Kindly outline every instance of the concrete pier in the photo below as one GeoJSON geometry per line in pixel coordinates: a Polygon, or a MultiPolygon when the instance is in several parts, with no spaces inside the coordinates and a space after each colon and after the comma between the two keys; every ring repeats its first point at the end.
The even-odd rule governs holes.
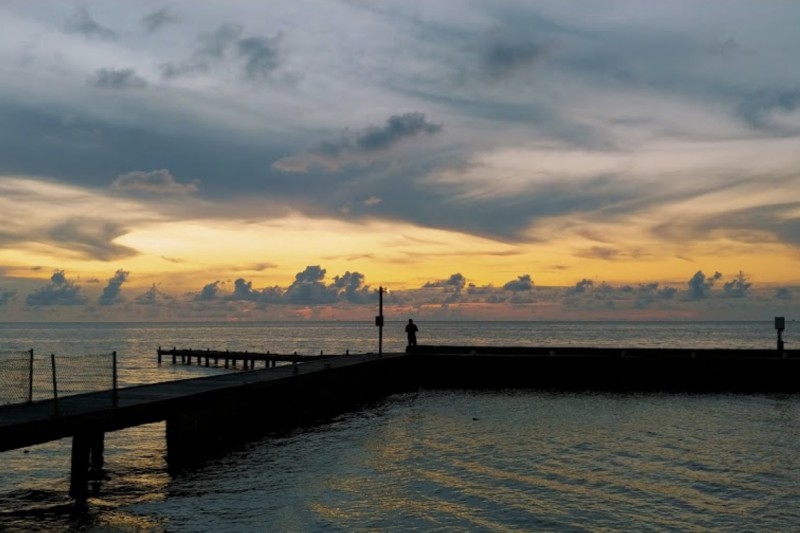
{"type": "Polygon", "coordinates": [[[448,346],[417,346],[407,348],[413,360],[411,368],[424,368],[424,372],[417,375],[417,386],[425,388],[532,388],[579,391],[583,390],[680,392],[800,392],[800,350],[659,349],[633,348],[448,346]]]}

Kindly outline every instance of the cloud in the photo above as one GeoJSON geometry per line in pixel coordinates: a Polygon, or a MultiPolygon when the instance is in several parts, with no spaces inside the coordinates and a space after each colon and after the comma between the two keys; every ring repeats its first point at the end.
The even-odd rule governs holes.
{"type": "Polygon", "coordinates": [[[294,282],[289,286],[283,296],[283,300],[288,303],[299,304],[332,303],[338,299],[338,293],[325,285],[323,281],[325,277],[326,270],[317,265],[307,267],[304,271],[296,274],[294,282]]]}
{"type": "Polygon", "coordinates": [[[210,57],[220,59],[224,57],[229,49],[231,49],[239,39],[244,30],[240,24],[230,23],[224,23],[214,33],[200,34],[199,40],[201,44],[196,53],[197,55],[210,57]]]}
{"type": "Polygon", "coordinates": [[[791,289],[785,287],[777,288],[774,295],[774,299],[779,300],[788,300],[792,299],[792,293],[791,289]]]}
{"type": "Polygon", "coordinates": [[[747,280],[747,276],[740,270],[736,278],[729,282],[724,283],[723,288],[723,295],[731,297],[745,297],[752,284],[747,280]]]}
{"type": "Polygon", "coordinates": [[[722,276],[722,274],[716,271],[713,276],[706,278],[705,274],[701,271],[697,271],[688,282],[688,292],[687,294],[690,299],[700,299],[708,297],[715,281],[719,280],[722,276]]]}
{"type": "Polygon", "coordinates": [[[343,275],[334,277],[332,283],[326,284],[325,280],[326,270],[315,264],[296,274],[294,281],[286,289],[276,286],[259,289],[253,287],[253,282],[240,277],[234,281],[232,293],[222,293],[223,283],[219,281],[206,284],[200,292],[192,296],[193,301],[226,301],[230,302],[243,301],[252,302],[262,307],[268,304],[281,305],[322,305],[342,302],[352,304],[366,304],[374,298],[373,292],[365,282],[365,276],[358,272],[347,271],[343,275]]]}
{"type": "Polygon", "coordinates": [[[659,301],[670,300],[677,294],[678,290],[669,286],[659,287],[659,283],[653,282],[639,285],[635,292],[634,307],[641,309],[649,307],[659,301]]]}
{"type": "Polygon", "coordinates": [[[358,147],[366,151],[383,150],[404,139],[411,138],[421,135],[438,133],[442,130],[442,126],[438,124],[433,124],[427,121],[425,114],[415,112],[390,116],[383,127],[372,126],[356,137],[356,143],[358,147]]]}
{"type": "Polygon", "coordinates": [[[148,290],[135,298],[134,302],[138,305],[155,306],[160,304],[175,301],[174,297],[159,290],[155,282],[148,290]]]}
{"type": "Polygon", "coordinates": [[[369,287],[364,284],[365,276],[358,272],[352,272],[347,271],[344,275],[334,277],[333,287],[338,290],[338,297],[350,303],[357,304],[362,304],[367,303],[373,300],[373,294],[369,287]]]}
{"type": "Polygon", "coordinates": [[[30,306],[72,306],[83,305],[87,303],[87,298],[82,295],[80,291],[80,287],[73,282],[66,279],[64,272],[59,270],[52,275],[50,283],[44,286],[39,288],[27,295],[26,300],[26,304],[30,306]]]}
{"type": "Polygon", "coordinates": [[[283,61],[283,54],[281,48],[282,35],[278,34],[272,37],[255,36],[243,37],[244,27],[237,23],[223,23],[214,32],[199,34],[198,45],[191,57],[182,61],[162,63],[159,68],[164,79],[173,79],[188,74],[208,72],[217,67],[222,71],[231,63],[241,67],[242,78],[251,81],[269,80],[272,74],[279,69],[283,61]]]}
{"type": "Polygon", "coordinates": [[[573,295],[585,293],[588,290],[592,288],[594,284],[593,280],[585,278],[578,282],[572,287],[567,290],[567,294],[573,295]]]}
{"type": "Polygon", "coordinates": [[[444,288],[453,291],[460,291],[466,286],[466,278],[460,273],[456,273],[451,275],[448,279],[429,282],[426,282],[423,287],[426,288],[444,288]]]}
{"type": "Polygon", "coordinates": [[[235,280],[233,293],[225,298],[229,300],[250,301],[260,304],[275,303],[279,303],[282,294],[279,288],[275,287],[270,287],[256,291],[252,287],[252,282],[240,278],[235,280]]]}
{"type": "Polygon", "coordinates": [[[16,292],[8,289],[0,288],[0,307],[6,306],[15,296],[16,292]]]}
{"type": "Polygon", "coordinates": [[[73,32],[81,34],[88,37],[95,37],[106,40],[113,40],[117,39],[117,33],[110,29],[97,23],[90,14],[86,7],[82,5],[72,20],[68,25],[68,29],[73,32]]]}
{"type": "Polygon", "coordinates": [[[358,133],[343,135],[340,139],[323,141],[315,148],[304,153],[280,159],[273,164],[274,168],[288,172],[308,172],[311,167],[317,166],[333,172],[349,162],[358,162],[359,158],[389,149],[405,140],[425,135],[433,135],[442,131],[443,125],[429,122],[424,113],[410,112],[402,114],[389,116],[384,126],[371,126],[358,133]]]}
{"type": "Polygon", "coordinates": [[[778,129],[775,119],[780,117],[780,114],[793,112],[800,109],[800,89],[777,89],[772,88],[761,90],[745,97],[737,110],[741,115],[751,126],[761,129],[778,129]]]}
{"type": "Polygon", "coordinates": [[[102,306],[109,306],[122,301],[120,294],[121,288],[123,284],[127,279],[129,275],[129,272],[119,269],[112,278],[110,278],[107,285],[98,299],[98,304],[102,306]]]}
{"type": "Polygon", "coordinates": [[[112,242],[117,238],[127,233],[126,229],[118,223],[79,217],[75,217],[67,220],[48,231],[48,236],[57,242],[60,247],[67,248],[88,258],[105,261],[127,258],[138,254],[137,250],[112,242]]]}
{"type": "Polygon", "coordinates": [[[245,58],[245,63],[244,68],[247,78],[255,80],[267,79],[280,65],[280,54],[279,45],[280,37],[270,38],[256,37],[244,38],[237,43],[239,54],[245,58]]]}
{"type": "Polygon", "coordinates": [[[219,292],[221,283],[220,279],[204,286],[199,293],[196,294],[193,299],[197,301],[211,301],[219,299],[219,292]]]}
{"type": "Polygon", "coordinates": [[[529,274],[521,275],[515,280],[511,280],[503,285],[503,289],[508,291],[519,292],[532,291],[534,288],[534,283],[529,274]]]}
{"type": "Polygon", "coordinates": [[[198,189],[195,183],[179,183],[167,169],[150,171],[136,171],[123,174],[114,179],[110,188],[114,191],[128,193],[152,195],[183,195],[195,193],[198,189]]]}
{"type": "Polygon", "coordinates": [[[178,18],[170,12],[169,8],[163,8],[142,17],[141,21],[145,28],[150,33],[155,32],[168,25],[178,22],[178,18]]]}
{"type": "Polygon", "coordinates": [[[504,78],[512,75],[517,72],[528,68],[545,58],[549,52],[548,47],[530,42],[497,42],[488,47],[485,58],[485,70],[492,79],[504,78]]]}
{"type": "Polygon", "coordinates": [[[138,89],[145,88],[147,84],[146,80],[140,76],[132,69],[121,69],[103,68],[96,71],[94,76],[90,79],[89,84],[92,86],[105,89],[138,89]]]}

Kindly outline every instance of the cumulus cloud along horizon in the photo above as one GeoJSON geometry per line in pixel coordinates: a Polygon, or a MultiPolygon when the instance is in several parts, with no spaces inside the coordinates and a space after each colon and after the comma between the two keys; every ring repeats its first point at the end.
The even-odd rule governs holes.
{"type": "MultiPolygon", "coordinates": [[[[447,318],[454,312],[466,317],[475,309],[494,308],[500,317],[536,319],[545,308],[551,316],[582,316],[586,319],[597,319],[599,310],[606,316],[628,319],[635,316],[650,318],[679,313],[681,317],[700,316],[710,306],[725,310],[724,317],[742,319],[756,306],[764,313],[763,320],[776,310],[796,310],[791,300],[800,287],[758,288],[742,270],[728,277],[716,271],[708,277],[701,270],[689,278],[684,289],[654,282],[635,285],[617,285],[585,278],[568,287],[536,287],[530,274],[520,275],[498,287],[471,283],[462,273],[455,273],[446,279],[429,281],[418,289],[391,290],[384,296],[388,314],[413,313],[432,319],[447,318]]],[[[293,309],[319,309],[334,313],[338,306],[342,318],[362,318],[374,312],[377,302],[377,289],[367,283],[364,275],[355,271],[328,277],[327,270],[318,265],[311,265],[296,274],[294,281],[286,286],[255,287],[253,280],[238,278],[232,283],[219,280],[206,284],[195,292],[176,294],[156,283],[143,292],[139,289],[122,289],[131,272],[120,269],[108,280],[95,300],[108,317],[123,316],[131,309],[146,307],[163,311],[161,317],[190,316],[199,309],[224,309],[227,316],[265,320],[300,316],[293,309]]],[[[71,308],[74,312],[73,318],[93,316],[89,287],[97,284],[94,280],[78,281],[69,279],[64,271],[57,270],[48,283],[34,288],[20,301],[10,292],[0,286],[0,313],[35,317],[41,308],[71,308]]]]}

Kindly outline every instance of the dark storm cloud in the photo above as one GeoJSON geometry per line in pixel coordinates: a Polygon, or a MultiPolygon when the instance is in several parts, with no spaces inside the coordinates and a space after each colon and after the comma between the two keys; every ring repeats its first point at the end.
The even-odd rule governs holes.
{"type": "Polygon", "coordinates": [[[723,276],[720,272],[715,272],[713,276],[706,277],[706,275],[701,271],[697,271],[688,282],[688,289],[687,294],[690,299],[701,299],[706,298],[710,295],[713,284],[723,276]]]}
{"type": "Polygon", "coordinates": [[[163,8],[142,17],[141,21],[147,31],[151,33],[156,31],[168,25],[178,22],[178,18],[167,8],[163,8]]]}
{"type": "Polygon", "coordinates": [[[121,294],[121,288],[129,276],[129,272],[119,269],[112,278],[109,279],[108,283],[101,294],[98,299],[98,304],[102,306],[109,306],[122,301],[121,294]]]}
{"type": "Polygon", "coordinates": [[[68,24],[68,28],[70,31],[84,35],[88,37],[95,37],[107,40],[113,40],[117,38],[117,33],[95,21],[85,6],[81,6],[77,13],[68,24]]]}
{"type": "Polygon", "coordinates": [[[59,226],[52,228],[48,231],[48,237],[56,244],[62,247],[78,253],[87,258],[104,261],[127,258],[138,254],[137,250],[112,242],[117,238],[127,233],[127,229],[116,223],[84,218],[74,218],[63,222],[59,226]]]}
{"type": "Polygon", "coordinates": [[[100,88],[109,89],[140,89],[147,86],[146,80],[136,74],[135,70],[131,69],[122,69],[104,68],[98,70],[95,74],[89,81],[90,85],[100,88]]]}
{"type": "Polygon", "coordinates": [[[390,116],[383,127],[371,126],[356,138],[356,144],[362,149],[368,151],[385,149],[402,140],[424,134],[434,134],[440,132],[443,127],[439,124],[433,124],[427,121],[425,114],[415,112],[390,116]]]}
{"type": "Polygon", "coordinates": [[[423,112],[409,112],[390,116],[384,126],[370,126],[355,135],[342,135],[339,139],[326,139],[307,152],[283,158],[275,162],[273,166],[281,171],[306,173],[314,167],[320,167],[327,171],[339,171],[340,166],[361,155],[387,150],[405,140],[424,135],[433,135],[442,131],[443,125],[429,122],[423,112]]]}
{"type": "MultiPolygon", "coordinates": [[[[285,187],[291,189],[296,185],[280,180],[253,180],[252,176],[263,173],[265,161],[275,160],[288,149],[281,138],[268,140],[243,133],[235,128],[218,130],[193,117],[167,109],[147,115],[147,128],[115,122],[65,107],[42,106],[37,108],[23,107],[4,101],[0,90],[0,173],[51,176],[70,183],[93,187],[107,187],[110,179],[137,168],[168,169],[173,176],[190,176],[204,185],[204,191],[209,197],[218,199],[244,191],[257,194],[268,192],[279,196],[285,187]]],[[[149,112],[143,109],[139,116],[144,117],[149,112]]]]}
{"type": "Polygon", "coordinates": [[[516,280],[509,281],[503,285],[503,289],[509,291],[517,292],[532,291],[534,288],[534,283],[529,273],[524,275],[520,275],[516,280]]]}
{"type": "Polygon", "coordinates": [[[180,195],[189,194],[197,192],[197,186],[192,183],[179,183],[167,169],[150,171],[136,171],[123,174],[114,179],[110,188],[114,191],[127,193],[151,195],[180,195]]]}
{"type": "MultiPolygon", "coordinates": [[[[716,233],[723,233],[727,236],[741,242],[758,243],[766,241],[764,234],[770,234],[776,242],[793,245],[800,245],[800,218],[796,214],[800,202],[790,201],[785,203],[764,205],[739,209],[731,209],[721,213],[701,216],[689,216],[676,220],[669,221],[653,229],[654,233],[660,237],[676,241],[690,240],[707,238],[716,233]]],[[[800,179],[800,174],[786,177],[764,178],[761,181],[763,187],[771,187],[777,190],[792,188],[800,179]]]]}
{"type": "Polygon", "coordinates": [[[67,280],[64,271],[57,271],[52,275],[50,283],[33,291],[26,296],[26,304],[30,306],[72,306],[83,305],[87,303],[87,298],[82,295],[78,286],[74,282],[67,280]]]}

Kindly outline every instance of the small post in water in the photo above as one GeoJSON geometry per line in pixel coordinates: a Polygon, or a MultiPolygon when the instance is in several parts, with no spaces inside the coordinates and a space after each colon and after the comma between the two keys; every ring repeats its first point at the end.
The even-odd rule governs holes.
{"type": "Polygon", "coordinates": [[[775,328],[777,331],[777,348],[780,352],[784,349],[784,342],[782,338],[782,333],[785,328],[785,321],[784,317],[775,317],[775,328]]]}

